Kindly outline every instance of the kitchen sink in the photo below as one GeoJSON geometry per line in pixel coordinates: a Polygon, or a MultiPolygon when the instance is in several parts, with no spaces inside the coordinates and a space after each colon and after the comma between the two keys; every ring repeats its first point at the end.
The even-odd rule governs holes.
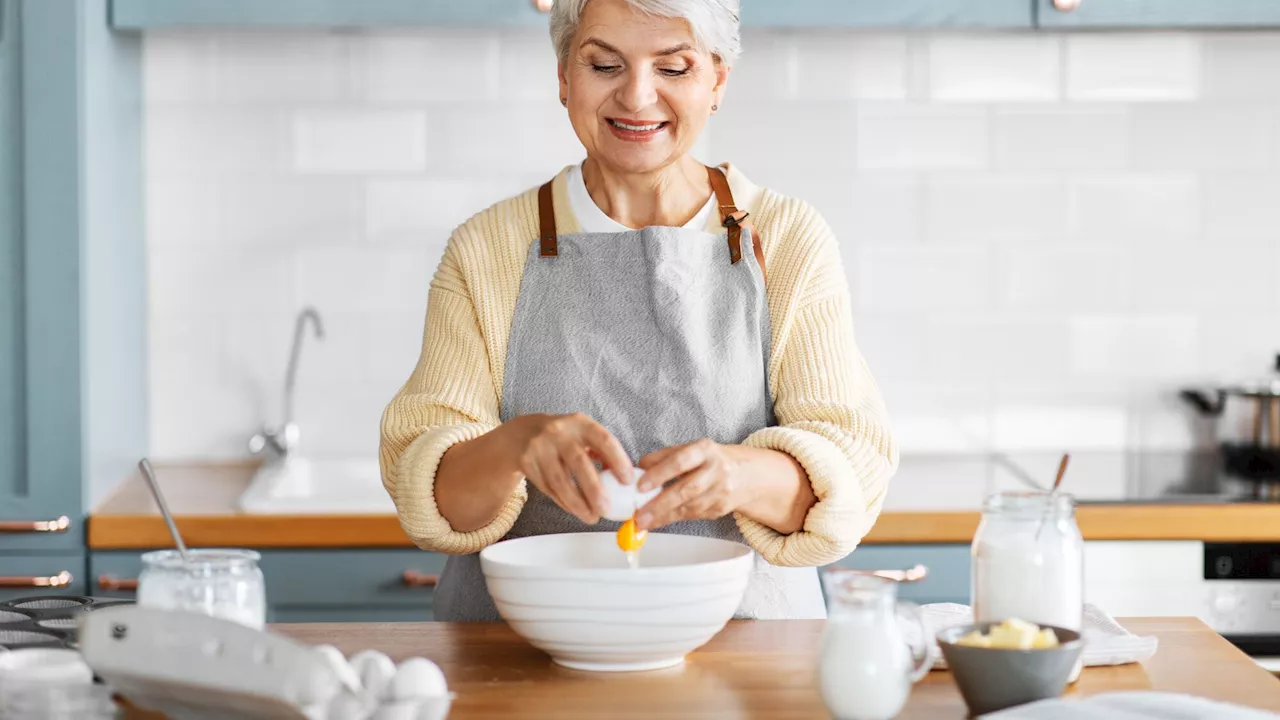
{"type": "Polygon", "coordinates": [[[382,486],[379,465],[376,460],[336,460],[296,457],[266,463],[256,472],[248,488],[239,498],[239,508],[244,513],[311,514],[396,514],[393,501],[382,486]]]}

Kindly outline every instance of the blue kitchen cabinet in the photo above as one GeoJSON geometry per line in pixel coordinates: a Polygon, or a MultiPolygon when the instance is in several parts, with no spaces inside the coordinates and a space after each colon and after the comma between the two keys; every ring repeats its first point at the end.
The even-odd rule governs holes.
{"type": "Polygon", "coordinates": [[[1054,0],[1037,0],[1037,26],[1046,29],[1117,29],[1130,28],[1143,29],[1184,28],[1188,29],[1280,27],[1280,3],[1275,0],[1081,0],[1077,7],[1069,11],[1058,10],[1054,0]]]}
{"type": "Polygon", "coordinates": [[[932,29],[1033,29],[1034,0],[741,0],[741,21],[744,27],[789,28],[834,28],[932,29]]]}
{"type": "Polygon", "coordinates": [[[9,595],[84,591],[84,516],[93,497],[119,478],[145,448],[145,295],[141,197],[140,38],[113,36],[107,24],[107,0],[0,0],[0,584],[9,595]],[[66,571],[73,578],[69,584],[52,588],[41,586],[66,571]]]}
{"type": "MultiPolygon", "coordinates": [[[[261,551],[260,566],[265,577],[269,622],[340,621],[427,621],[432,619],[433,580],[443,569],[445,555],[412,549],[352,549],[318,550],[269,549],[261,551]]],[[[104,597],[132,598],[142,566],[141,553],[133,551],[102,551],[91,553],[89,593],[104,597]]]]}
{"type": "Polygon", "coordinates": [[[119,31],[169,27],[216,26],[336,27],[440,26],[479,27],[547,27],[547,14],[538,10],[530,0],[112,0],[111,25],[119,31]]]}
{"type": "Polygon", "coordinates": [[[928,575],[921,581],[899,584],[899,597],[919,603],[950,602],[968,604],[970,593],[970,545],[863,545],[835,564],[834,567],[862,570],[905,570],[920,564],[928,568],[928,575]]]}

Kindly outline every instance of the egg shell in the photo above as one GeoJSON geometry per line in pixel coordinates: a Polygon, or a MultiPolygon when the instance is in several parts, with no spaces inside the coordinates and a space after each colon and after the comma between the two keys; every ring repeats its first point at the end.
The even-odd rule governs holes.
{"type": "Polygon", "coordinates": [[[404,660],[398,667],[395,675],[384,694],[385,700],[398,701],[407,701],[415,699],[439,697],[447,694],[448,690],[444,674],[436,664],[426,658],[417,657],[404,660]]]}
{"type": "Polygon", "coordinates": [[[314,648],[315,650],[337,677],[343,687],[352,692],[359,692],[363,689],[359,677],[343,655],[337,648],[330,645],[322,645],[314,648]]]}
{"type": "Polygon", "coordinates": [[[628,485],[624,484],[609,470],[603,471],[600,475],[601,484],[606,498],[607,509],[603,518],[617,522],[622,522],[632,517],[637,509],[643,506],[659,493],[662,488],[658,488],[642,493],[637,491],[637,487],[645,472],[636,467],[633,471],[636,484],[628,485]]]}
{"type": "Polygon", "coordinates": [[[359,678],[364,693],[377,697],[381,697],[384,691],[396,673],[395,663],[386,655],[375,650],[366,650],[353,655],[349,661],[351,667],[359,678]]]}
{"type": "Polygon", "coordinates": [[[332,699],[328,706],[325,716],[326,720],[365,720],[375,707],[375,701],[368,696],[358,695],[348,692],[343,692],[332,699]]]}

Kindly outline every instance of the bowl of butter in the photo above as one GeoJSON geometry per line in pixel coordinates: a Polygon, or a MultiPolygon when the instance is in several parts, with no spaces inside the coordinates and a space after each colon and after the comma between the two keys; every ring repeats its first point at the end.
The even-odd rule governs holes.
{"type": "Polygon", "coordinates": [[[1080,633],[1070,629],[1040,625],[1015,618],[998,621],[952,627],[940,632],[937,637],[940,649],[971,714],[976,716],[1027,703],[1061,696],[1083,649],[1080,633]]]}

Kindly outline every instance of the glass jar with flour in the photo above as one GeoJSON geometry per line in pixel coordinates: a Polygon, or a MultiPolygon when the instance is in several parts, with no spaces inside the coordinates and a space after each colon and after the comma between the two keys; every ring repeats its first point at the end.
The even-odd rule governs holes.
{"type": "Polygon", "coordinates": [[[144,568],[139,579],[137,602],[142,606],[160,609],[193,612],[229,620],[257,629],[262,629],[265,623],[266,605],[264,576],[258,565],[260,556],[256,551],[236,549],[189,549],[185,559],[176,549],[145,553],[142,557],[144,568]]]}
{"type": "Polygon", "coordinates": [[[1075,518],[1075,501],[1070,494],[1042,492],[1003,492],[990,495],[985,501],[980,525],[971,546],[972,577],[971,600],[975,622],[1000,621],[1012,618],[1081,631],[1083,619],[1083,540],[1075,518]]]}

